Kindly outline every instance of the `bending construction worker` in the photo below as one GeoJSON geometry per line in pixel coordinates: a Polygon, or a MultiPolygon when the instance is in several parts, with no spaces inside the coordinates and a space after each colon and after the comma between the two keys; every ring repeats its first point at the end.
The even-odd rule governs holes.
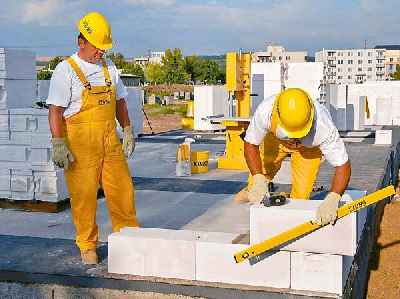
{"type": "Polygon", "coordinates": [[[259,105],[246,132],[244,150],[246,161],[251,174],[248,186],[236,195],[235,202],[260,202],[266,194],[268,197],[268,185],[280,168],[283,160],[286,156],[291,156],[292,183],[291,198],[298,199],[309,199],[319,170],[322,154],[328,162],[335,167],[335,172],[330,190],[317,211],[316,220],[319,224],[334,223],[336,216],[339,201],[348,184],[351,173],[351,167],[344,143],[332,121],[328,111],[316,101],[312,99],[304,90],[297,88],[289,88],[277,95],[266,99],[259,105]],[[260,155],[259,146],[264,141],[263,163],[260,155]]]}
{"type": "Polygon", "coordinates": [[[102,58],[105,52],[112,47],[111,28],[105,17],[95,11],[86,15],[79,21],[78,52],[59,64],[52,75],[47,103],[49,107],[49,120],[52,136],[52,158],[55,164],[65,170],[66,180],[71,199],[71,209],[76,231],[76,243],[80,250],[83,263],[94,264],[98,262],[96,247],[98,239],[98,227],[96,223],[97,191],[100,183],[104,191],[107,205],[111,219],[113,231],[118,231],[123,227],[138,227],[135,210],[133,185],[126,159],[132,155],[135,146],[135,142],[125,100],[127,92],[113,63],[102,58]],[[116,117],[123,130],[123,144],[121,145],[116,130],[116,117]]]}

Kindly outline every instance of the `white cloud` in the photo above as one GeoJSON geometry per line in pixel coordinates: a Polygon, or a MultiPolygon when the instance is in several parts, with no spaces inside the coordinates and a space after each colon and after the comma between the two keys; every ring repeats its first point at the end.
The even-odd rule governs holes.
{"type": "Polygon", "coordinates": [[[138,5],[146,7],[166,7],[173,6],[175,3],[176,5],[176,0],[125,0],[125,1],[127,4],[138,5]]]}
{"type": "Polygon", "coordinates": [[[64,0],[46,0],[42,1],[29,1],[24,4],[21,10],[21,21],[24,23],[36,22],[43,23],[47,19],[52,19],[52,16],[56,15],[58,11],[62,10],[64,5],[64,0]]]}

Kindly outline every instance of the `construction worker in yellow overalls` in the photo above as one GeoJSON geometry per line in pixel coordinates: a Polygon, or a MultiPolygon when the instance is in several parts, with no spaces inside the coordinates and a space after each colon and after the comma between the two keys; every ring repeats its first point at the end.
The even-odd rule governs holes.
{"type": "Polygon", "coordinates": [[[127,92],[120,79],[115,65],[111,62],[103,59],[104,51],[112,47],[111,29],[104,16],[95,11],[84,16],[79,22],[78,52],[59,64],[54,71],[51,81],[47,102],[49,106],[49,121],[52,134],[52,158],[55,164],[64,169],[71,200],[71,209],[76,231],[76,243],[80,250],[83,264],[98,264],[96,249],[99,234],[96,222],[97,193],[100,183],[104,191],[107,205],[111,219],[113,231],[118,231],[123,227],[138,227],[135,209],[133,185],[126,158],[131,156],[134,150],[135,142],[125,100],[127,92]],[[116,122],[116,118],[123,129],[123,144],[121,145],[116,130],[116,122]]]}
{"type": "Polygon", "coordinates": [[[335,167],[335,172],[330,190],[318,210],[316,216],[316,222],[321,224],[334,223],[339,201],[348,184],[351,173],[351,168],[346,149],[337,129],[334,125],[326,108],[312,99],[304,90],[297,88],[289,88],[276,95],[266,99],[258,106],[246,132],[244,148],[245,156],[250,173],[248,186],[235,196],[235,202],[260,202],[265,196],[269,196],[268,189],[268,184],[274,177],[280,168],[283,160],[287,157],[291,156],[291,176],[292,182],[291,199],[309,199],[318,173],[321,161],[323,155],[328,162],[335,167]],[[263,163],[260,154],[259,145],[264,142],[263,163]]]}

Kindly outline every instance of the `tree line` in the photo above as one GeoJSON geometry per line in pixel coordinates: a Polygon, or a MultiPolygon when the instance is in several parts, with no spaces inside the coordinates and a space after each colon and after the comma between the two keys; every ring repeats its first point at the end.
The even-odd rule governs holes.
{"type": "MultiPolygon", "coordinates": [[[[128,62],[121,53],[110,53],[105,56],[113,61],[117,68],[125,74],[131,74],[139,77],[142,83],[157,84],[210,84],[225,83],[225,69],[218,64],[215,60],[205,59],[195,55],[188,56],[184,57],[180,49],[166,49],[165,55],[162,59],[160,64],[154,63],[149,63],[144,66],[134,62],[128,62]]],[[[51,70],[54,70],[57,64],[63,60],[58,56],[51,60],[45,68],[37,73],[38,80],[47,80],[51,78],[51,70]]]]}

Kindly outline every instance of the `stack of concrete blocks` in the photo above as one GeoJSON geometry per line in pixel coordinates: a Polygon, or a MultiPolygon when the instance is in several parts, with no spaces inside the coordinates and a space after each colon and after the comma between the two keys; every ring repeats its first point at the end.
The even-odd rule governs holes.
{"type": "Polygon", "coordinates": [[[329,85],[327,89],[327,104],[333,119],[336,125],[340,130],[344,131],[363,130],[365,126],[400,125],[400,82],[396,81],[377,81],[375,82],[368,82],[361,84],[336,85],[336,84],[329,85]],[[366,112],[366,103],[368,102],[369,116],[366,112]]]}
{"type": "Polygon", "coordinates": [[[26,50],[16,49],[0,48],[0,109],[6,109],[30,107],[36,96],[36,81],[35,60],[35,56],[33,52],[26,50]]]}
{"type": "MultiPolygon", "coordinates": [[[[251,63],[251,86],[252,88],[251,93],[256,95],[251,98],[251,110],[253,114],[259,103],[264,99],[280,92],[281,90],[281,64],[272,62],[273,63],[251,63]]],[[[286,88],[301,88],[305,90],[316,100],[320,98],[320,92],[319,88],[323,77],[323,63],[319,62],[309,62],[305,63],[287,63],[287,69],[286,76],[283,76],[284,82],[286,88]]]]}
{"type": "Polygon", "coordinates": [[[225,85],[200,85],[198,86],[194,86],[194,129],[200,131],[205,131],[220,130],[226,128],[220,124],[211,123],[208,117],[228,117],[228,93],[225,85]]]}
{"type": "MultiPolygon", "coordinates": [[[[292,200],[284,206],[268,207],[253,205],[250,210],[250,245],[242,235],[216,232],[198,232],[183,230],[171,230],[151,228],[125,228],[118,232],[110,235],[108,241],[108,271],[112,273],[162,277],[246,285],[331,293],[341,296],[366,219],[366,209],[340,220],[333,226],[328,226],[293,242],[275,251],[263,254],[257,263],[242,262],[236,265],[233,255],[249,246],[274,236],[292,227],[313,219],[321,201],[312,201],[292,200]]],[[[350,190],[344,195],[342,203],[366,195],[363,191],[350,190]]]]}
{"type": "Polygon", "coordinates": [[[48,111],[45,109],[23,108],[17,108],[6,110],[0,110],[0,169],[2,169],[0,176],[0,198],[4,198],[16,200],[37,200],[51,202],[57,202],[68,198],[68,194],[64,178],[63,171],[56,169],[51,160],[51,146],[50,142],[51,136],[48,123],[48,111]]]}

